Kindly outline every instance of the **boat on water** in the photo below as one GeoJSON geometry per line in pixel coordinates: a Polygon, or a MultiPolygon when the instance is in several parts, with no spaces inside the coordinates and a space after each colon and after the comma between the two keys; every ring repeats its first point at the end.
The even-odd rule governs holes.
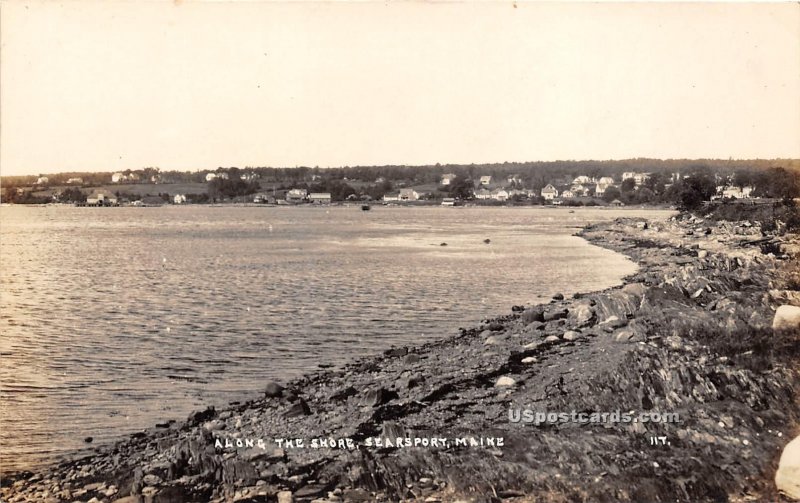
{"type": "Polygon", "coordinates": [[[372,208],[370,207],[372,206],[365,204],[361,206],[361,210],[364,211],[368,211],[372,208]]]}

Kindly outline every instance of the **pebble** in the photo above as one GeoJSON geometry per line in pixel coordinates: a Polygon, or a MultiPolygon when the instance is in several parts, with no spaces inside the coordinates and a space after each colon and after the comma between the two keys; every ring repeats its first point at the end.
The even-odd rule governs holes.
{"type": "Polygon", "coordinates": [[[513,378],[506,376],[502,376],[496,381],[495,386],[496,387],[509,387],[513,386],[517,383],[516,382],[513,378]]]}

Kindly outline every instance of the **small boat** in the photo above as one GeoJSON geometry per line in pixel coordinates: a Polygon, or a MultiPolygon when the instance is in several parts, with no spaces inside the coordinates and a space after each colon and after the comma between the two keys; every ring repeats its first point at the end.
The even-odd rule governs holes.
{"type": "Polygon", "coordinates": [[[362,211],[369,211],[371,208],[371,206],[366,204],[364,205],[362,205],[361,208],[362,211]]]}

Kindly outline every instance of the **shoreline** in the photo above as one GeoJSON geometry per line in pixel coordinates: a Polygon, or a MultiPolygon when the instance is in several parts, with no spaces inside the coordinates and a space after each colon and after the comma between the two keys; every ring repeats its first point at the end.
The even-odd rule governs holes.
{"type": "MultiPolygon", "coordinates": [[[[762,474],[755,478],[748,466],[722,469],[726,477],[688,484],[667,480],[704,472],[693,460],[680,467],[687,455],[702,453],[701,444],[719,444],[723,460],[728,449],[714,425],[723,424],[751,435],[752,425],[738,424],[741,417],[755,419],[754,412],[717,410],[720,387],[731,397],[764,401],[782,417],[759,417],[762,429],[782,424],[781,434],[760,445],[752,438],[754,471],[774,469],[778,462],[772,452],[782,436],[796,436],[798,408],[790,399],[799,375],[789,367],[769,368],[765,385],[755,380],[750,364],[732,365],[733,358],[704,354],[704,345],[685,334],[695,328],[724,327],[729,333],[749,326],[761,331],[770,326],[773,301],[748,300],[756,291],[766,295],[781,263],[750,248],[740,253],[735,244],[755,235],[756,229],[693,221],[652,222],[626,217],[615,222],[588,226],[577,234],[591,243],[621,253],[638,264],[638,270],[616,287],[532,307],[515,307],[512,314],[489,320],[458,335],[419,346],[389,349],[380,357],[365,358],[336,371],[317,371],[286,384],[262,383],[266,397],[226,408],[193,413],[187,422],[152,428],[86,458],[67,461],[26,479],[4,481],[0,494],[9,501],[140,501],[273,501],[290,493],[296,501],[431,499],[448,501],[489,494],[512,501],[527,494],[549,494],[554,499],[623,500],[660,499],[660,494],[697,500],[746,491],[774,497],[762,474]],[[507,415],[510,407],[562,410],[682,410],[690,425],[660,425],[652,430],[622,425],[581,427],[574,424],[539,426],[511,424],[507,415]],[[455,446],[403,450],[362,444],[373,438],[503,438],[503,445],[455,446]],[[330,438],[362,442],[361,449],[314,449],[279,446],[235,448],[237,439],[330,438]],[[655,431],[670,437],[679,447],[635,454],[655,431]],[[231,440],[233,448],[215,447],[215,438],[231,440]],[[677,381],[663,377],[663,370],[686,378],[677,381]],[[698,353],[707,357],[701,366],[695,359],[698,353]],[[696,410],[703,410],[707,417],[697,420],[696,410]],[[717,374],[730,379],[721,387],[717,374]]],[[[704,464],[719,464],[717,459],[701,459],[704,464]]]]}

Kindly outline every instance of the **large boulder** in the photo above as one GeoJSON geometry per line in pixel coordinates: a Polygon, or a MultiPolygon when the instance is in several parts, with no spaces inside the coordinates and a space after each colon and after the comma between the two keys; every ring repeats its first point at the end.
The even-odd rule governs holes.
{"type": "Polygon", "coordinates": [[[786,445],[782,453],[779,463],[779,467],[776,473],[775,482],[778,489],[790,498],[800,501],[800,435],[786,445]]]}
{"type": "Polygon", "coordinates": [[[588,300],[574,302],[570,311],[570,319],[573,324],[578,327],[591,327],[596,321],[596,314],[592,306],[592,301],[588,300]]]}
{"type": "Polygon", "coordinates": [[[774,317],[772,326],[773,330],[789,330],[800,329],[800,306],[782,305],[777,310],[774,317]]]}
{"type": "Polygon", "coordinates": [[[567,318],[569,314],[569,310],[565,308],[558,308],[560,309],[555,309],[544,314],[544,321],[550,321],[567,318]]]}

